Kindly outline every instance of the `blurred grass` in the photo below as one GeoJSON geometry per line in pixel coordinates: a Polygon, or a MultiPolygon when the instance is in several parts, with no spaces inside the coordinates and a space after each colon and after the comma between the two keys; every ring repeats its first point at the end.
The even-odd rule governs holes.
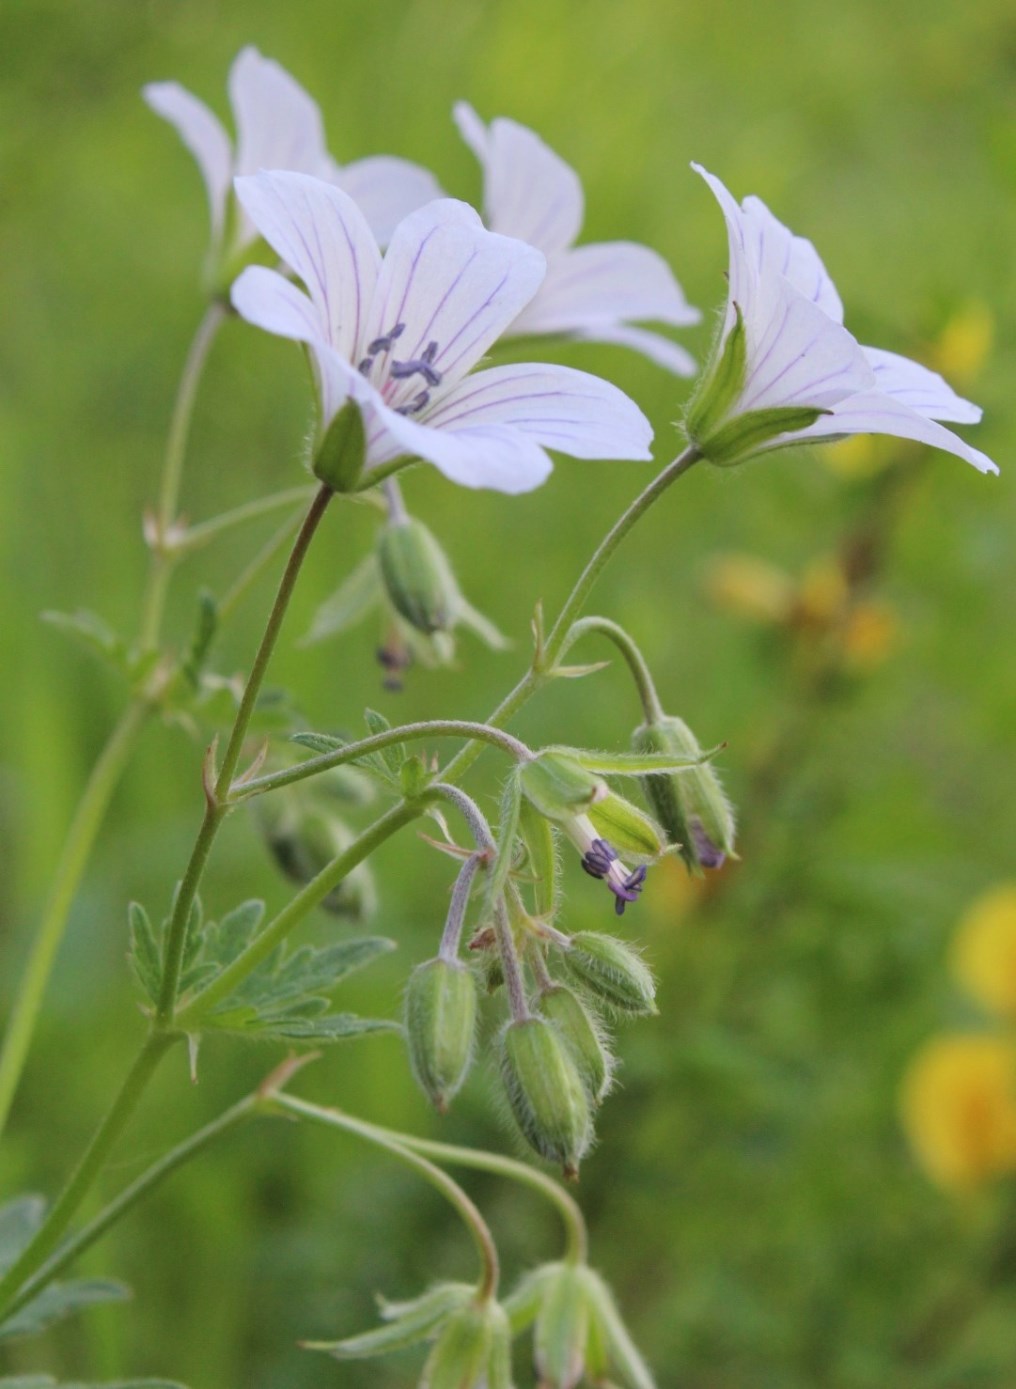
{"type": "MultiPolygon", "coordinates": [[[[624,1086],[606,1106],[582,1183],[598,1263],[613,1280],[664,1388],[1007,1389],[1016,1346],[1010,1207],[996,1194],[955,1205],[929,1187],[903,1147],[896,1116],[897,1082],[911,1050],[955,1009],[943,969],[944,941],[967,898],[1012,868],[1014,494],[1016,17],[1002,0],[695,4],[554,0],[267,4],[9,0],[0,14],[0,294],[6,318],[0,358],[0,614],[5,666],[0,724],[0,995],[8,996],[75,798],[123,693],[36,615],[86,605],[130,631],[145,570],[138,516],[152,497],[175,380],[200,308],[196,274],[207,236],[203,192],[189,157],[137,97],[142,82],[174,76],[223,112],[226,68],[245,41],[285,63],[320,101],[337,158],[389,150],[431,165],[452,193],[476,196],[476,169],[449,122],[453,99],[529,123],[580,170],[587,192],[586,240],[631,236],[663,251],[696,304],[722,300],[725,245],[717,210],[686,164],[701,159],[740,195],[753,190],[822,250],[859,338],[920,357],[964,305],[989,306],[997,346],[967,390],[987,411],[976,440],[1004,469],[996,483],[944,455],[923,456],[877,590],[899,611],[903,644],[890,662],[835,700],[807,701],[773,641],[709,607],[700,580],[710,555],[743,549],[795,571],[836,547],[865,495],[802,450],[729,474],[696,471],[652,513],[601,582],[595,601],[643,642],[665,697],[708,741],[729,740],[723,764],[753,852],[725,891],[701,913],[685,916],[677,868],[658,869],[632,922],[661,973],[662,1017],[624,1033],[624,1086]],[[790,719],[797,730],[765,795],[751,778],[774,729],[790,719]]],[[[139,1297],[9,1361],[77,1374],[167,1373],[201,1389],[406,1384],[413,1363],[339,1368],[293,1348],[298,1336],[339,1336],[371,1321],[371,1293],[410,1294],[435,1268],[460,1277],[471,1255],[436,1197],[385,1161],[328,1135],[284,1126],[232,1138],[126,1221],[87,1262],[135,1281],[139,1297]]],[[[106,1100],[140,1031],[123,963],[125,901],[164,904],[196,824],[198,751],[173,729],[151,728],[124,785],[75,915],[0,1167],[3,1188],[54,1187],[106,1100]]],[[[547,488],[519,500],[458,491],[423,470],[408,483],[409,502],[446,541],[466,592],[518,641],[515,652],[493,659],[464,639],[461,672],[414,672],[403,697],[381,695],[367,628],[342,647],[282,650],[275,674],[296,687],[311,725],[351,723],[367,702],[396,717],[483,716],[523,665],[532,603],[557,604],[597,538],[649,473],[644,466],[561,462],[547,488]]],[[[297,353],[234,323],[217,344],[197,411],[186,485],[187,511],[198,518],[296,481],[309,404],[297,353]]],[[[380,855],[381,929],[402,947],[347,997],[391,1013],[407,967],[433,950],[448,874],[410,833],[380,855]]],[[[197,1089],[170,1063],[123,1150],[109,1186],[252,1085],[274,1056],[209,1045],[197,1089]]],[[[435,1130],[392,1038],[333,1053],[306,1078],[306,1090],[393,1125],[435,1130]]],[[[610,669],[592,686],[553,689],[519,721],[523,736],[620,746],[637,716],[622,674],[610,669]]],[[[672,453],[683,385],[625,353],[573,347],[559,359],[613,376],[652,416],[661,460],[672,453]]],[[[503,1234],[509,1271],[555,1252],[553,1220],[495,1182],[470,1183],[503,1234]]],[[[369,516],[337,509],[312,560],[291,633],[370,542],[369,516]]],[[[253,893],[284,897],[240,819],[225,834],[207,894],[213,911],[253,893]]],[[[222,589],[255,541],[251,533],[196,561],[178,580],[170,634],[186,639],[198,582],[222,589]]],[[[501,1147],[490,1073],[479,1072],[441,1133],[501,1147]]],[[[248,660],[267,584],[220,645],[224,670],[248,660]]],[[[572,871],[569,921],[605,924],[599,893],[572,871]]],[[[684,338],[704,353],[709,324],[684,338]]]]}

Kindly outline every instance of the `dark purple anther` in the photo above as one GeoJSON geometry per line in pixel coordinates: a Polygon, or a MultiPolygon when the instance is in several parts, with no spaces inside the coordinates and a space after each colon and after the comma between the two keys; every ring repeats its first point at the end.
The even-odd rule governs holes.
{"type": "Polygon", "coordinates": [[[394,379],[406,379],[417,373],[423,376],[428,386],[433,387],[440,385],[443,378],[441,372],[432,365],[438,350],[438,342],[431,340],[419,358],[402,361],[393,361],[390,368],[390,376],[394,379]]]}
{"type": "Polygon", "coordinates": [[[626,905],[635,902],[640,894],[646,878],[647,870],[644,865],[640,865],[628,875],[620,885],[608,880],[608,885],[615,895],[615,911],[618,916],[623,915],[626,905]]]}
{"type": "Polygon", "coordinates": [[[395,412],[408,417],[419,413],[430,402],[430,391],[425,389],[417,394],[409,404],[401,407],[397,407],[395,412]]]}
{"type": "Polygon", "coordinates": [[[367,348],[368,354],[375,356],[383,352],[390,351],[395,341],[401,336],[405,329],[405,323],[397,323],[390,332],[372,341],[367,348]]]}
{"type": "Polygon", "coordinates": [[[723,866],[726,856],[724,852],[716,846],[706,833],[698,819],[694,816],[690,821],[689,826],[694,843],[697,858],[702,867],[710,869],[717,869],[723,866]]]}
{"type": "Polygon", "coordinates": [[[368,376],[374,363],[374,358],[371,356],[366,356],[358,363],[358,370],[364,377],[368,376]]]}
{"type": "Polygon", "coordinates": [[[587,873],[598,879],[603,879],[609,872],[611,864],[618,858],[616,852],[608,842],[602,839],[595,839],[591,846],[582,859],[582,866],[587,873]]]}

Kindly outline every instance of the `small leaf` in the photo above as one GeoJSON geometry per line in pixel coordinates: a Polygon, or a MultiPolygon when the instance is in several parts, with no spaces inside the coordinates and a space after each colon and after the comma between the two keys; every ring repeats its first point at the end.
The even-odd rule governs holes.
{"type": "Polygon", "coordinates": [[[300,642],[302,646],[314,644],[343,632],[359,623],[381,600],[381,585],[376,558],[372,551],[352,572],[337,590],[319,606],[312,621],[310,629],[300,642]]]}
{"type": "Polygon", "coordinates": [[[146,911],[141,904],[132,901],[128,908],[130,943],[129,960],[139,984],[151,1001],[156,1002],[159,996],[162,967],[161,949],[154,929],[146,911]]]}
{"type": "Polygon", "coordinates": [[[259,1020],[242,1030],[244,1035],[266,1041],[302,1042],[309,1045],[327,1044],[370,1033],[401,1031],[399,1025],[391,1020],[361,1018],[353,1014],[332,1014],[313,1020],[296,1016],[259,1020]]]}
{"type": "MultiPolygon", "coordinates": [[[[406,756],[404,747],[400,742],[386,746],[378,752],[392,776],[398,776],[402,764],[406,756]]],[[[385,716],[374,710],[367,708],[364,717],[371,735],[377,735],[391,730],[391,724],[385,716]]]]}
{"type": "Polygon", "coordinates": [[[0,1341],[33,1335],[89,1306],[99,1303],[124,1300],[130,1296],[130,1290],[125,1285],[110,1280],[86,1279],[51,1284],[12,1316],[0,1324],[0,1341]]]}
{"type": "Polygon", "coordinates": [[[413,800],[422,794],[432,779],[432,774],[421,757],[415,754],[406,758],[400,769],[400,781],[403,797],[408,800],[413,800]]]}
{"type": "Polygon", "coordinates": [[[265,904],[262,900],[252,899],[241,904],[226,915],[206,933],[205,958],[216,965],[225,966],[238,957],[253,939],[264,916],[265,904]]]}
{"type": "Polygon", "coordinates": [[[587,770],[604,775],[637,776],[647,773],[671,771],[678,772],[699,766],[715,757],[725,746],[721,744],[700,754],[642,753],[611,753],[557,746],[544,749],[543,753],[566,757],[587,770]]]}
{"type": "Polygon", "coordinates": [[[46,1208],[45,1199],[37,1195],[24,1195],[15,1198],[0,1207],[0,1275],[12,1266],[42,1224],[46,1208]]]}
{"type": "Polygon", "coordinates": [[[610,661],[600,661],[592,663],[561,666],[555,666],[549,673],[552,678],[578,679],[590,674],[596,673],[609,667],[610,661]]]}

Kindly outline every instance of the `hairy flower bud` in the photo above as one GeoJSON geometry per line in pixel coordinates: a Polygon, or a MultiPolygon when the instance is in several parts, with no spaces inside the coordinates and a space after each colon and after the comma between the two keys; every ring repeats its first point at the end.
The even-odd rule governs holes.
{"type": "Polygon", "coordinates": [[[613,1012],[634,1016],[652,1015],[658,1011],[655,1004],[655,986],[650,970],[632,948],[619,939],[595,932],[580,932],[571,937],[571,947],[562,952],[562,961],[567,971],[613,1012]]]}
{"type": "Polygon", "coordinates": [[[472,972],[462,962],[438,957],[419,965],[410,976],[405,997],[405,1027],[412,1069],[418,1083],[438,1110],[443,1113],[465,1080],[472,1059],[477,1009],[477,992],[472,972]]]}
{"type": "Polygon", "coordinates": [[[453,1314],[445,1324],[427,1360],[420,1383],[420,1389],[511,1389],[510,1328],[507,1315],[499,1303],[487,1300],[479,1303],[472,1301],[453,1314]]]}
{"type": "Polygon", "coordinates": [[[577,1067],[561,1035],[551,1023],[539,1016],[510,1022],[501,1035],[501,1072],[511,1110],[524,1137],[537,1153],[548,1161],[559,1163],[567,1177],[576,1177],[579,1163],[593,1137],[589,1098],[577,1067]]]}
{"type": "Polygon", "coordinates": [[[449,563],[438,541],[422,522],[411,517],[391,521],[383,527],[378,536],[377,551],[381,574],[386,592],[396,610],[415,630],[429,636],[439,632],[451,632],[458,615],[459,591],[449,563]]]}
{"type": "Polygon", "coordinates": [[[584,1376],[590,1319],[587,1293],[581,1266],[562,1263],[555,1265],[552,1275],[546,1280],[534,1331],[534,1362],[541,1384],[550,1389],[576,1389],[584,1376]]]}
{"type": "MultiPolygon", "coordinates": [[[[718,868],[734,850],[735,830],[734,815],[715,771],[709,762],[702,762],[684,771],[647,774],[643,779],[644,790],[671,843],[678,846],[683,859],[690,870],[699,874],[703,868],[718,868]]],[[[662,716],[637,728],[632,736],[633,748],[642,752],[696,756],[702,752],[693,733],[681,719],[671,716],[662,716]]]]}
{"type": "Polygon", "coordinates": [[[553,983],[542,991],[539,998],[539,1010],[541,1015],[553,1024],[564,1041],[593,1102],[599,1104],[610,1089],[613,1073],[614,1061],[604,1043],[599,1026],[578,996],[565,985],[553,983]]]}

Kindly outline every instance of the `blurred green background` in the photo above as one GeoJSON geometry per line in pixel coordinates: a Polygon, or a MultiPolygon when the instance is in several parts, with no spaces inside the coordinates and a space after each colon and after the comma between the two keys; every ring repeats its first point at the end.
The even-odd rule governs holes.
{"type": "MultiPolygon", "coordinates": [[[[584,240],[631,237],[664,253],[696,305],[721,303],[726,247],[718,210],[687,164],[697,158],[742,195],[753,190],[821,249],[859,339],[940,363],[952,340],[994,334],[992,351],[960,351],[956,385],[986,408],[974,441],[1001,464],[1001,480],[983,479],[956,458],[880,444],[888,472],[844,478],[814,451],[790,452],[729,474],[697,469],[653,511],[601,581],[594,603],[642,641],[666,701],[709,742],[728,740],[722,767],[743,819],[744,863],[697,901],[674,863],[659,867],[625,925],[659,970],[661,1016],[622,1032],[623,1085],[605,1106],[579,1191],[592,1223],[595,1261],[612,1281],[664,1389],[922,1389],[1012,1385],[1016,1347],[1012,1204],[996,1189],[960,1201],[935,1190],[915,1165],[898,1127],[898,1082],[915,1047],[961,1012],[943,966],[949,932],[969,898],[1012,871],[1014,712],[1013,380],[1016,376],[1016,16],[1004,0],[756,3],[655,0],[407,0],[211,3],[207,0],[7,0],[0,15],[0,301],[0,553],[4,674],[0,723],[0,1003],[7,1002],[77,794],[124,696],[115,679],[37,618],[42,609],[87,606],[130,633],[146,568],[139,516],[153,497],[176,378],[201,307],[198,271],[208,237],[204,193],[189,155],[138,98],[143,82],[174,77],[226,115],[225,73],[246,42],[283,63],[320,100],[335,157],[394,152],[430,165],[450,192],[475,199],[478,170],[449,120],[454,99],[529,123],[580,171],[588,197],[584,240]],[[798,577],[868,539],[878,562],[847,603],[874,603],[889,637],[884,655],[835,672],[839,639],[805,603],[793,628],[748,623],[709,596],[716,556],[746,551],[798,577]]],[[[89,1254],[85,1265],[132,1281],[137,1298],[10,1353],[0,1369],[46,1369],[72,1377],[165,1373],[199,1389],[292,1389],[413,1383],[413,1358],[344,1367],[296,1349],[297,1338],[343,1336],[373,1321],[372,1293],[411,1296],[430,1275],[469,1276],[472,1253],[448,1210],[410,1174],[337,1135],[280,1124],[238,1134],[176,1178],[89,1254]]],[[[199,747],[177,729],[151,726],[122,787],[75,912],[0,1162],[1,1188],[54,1190],[118,1081],[142,1030],[124,963],[126,901],[162,912],[200,816],[199,747]]],[[[463,638],[458,671],[412,671],[403,695],[381,693],[370,623],[341,645],[283,646],[272,678],[295,687],[310,727],[353,725],[367,703],[392,717],[482,717],[523,669],[532,604],[557,605],[600,534],[651,474],[647,465],[561,462],[545,488],[521,499],[458,490],[422,469],[407,480],[407,501],[445,541],[465,590],[517,643],[498,657],[463,638]]],[[[198,405],[185,487],[186,512],[198,519],[298,481],[310,406],[300,358],[290,346],[232,322],[217,341],[198,405]]],[[[510,1150],[490,1067],[479,1066],[450,1118],[438,1123],[414,1089],[397,1039],[383,1036],[333,1051],[300,1082],[303,1092],[397,1127],[510,1150]]],[[[375,926],[401,949],[342,993],[345,1005],[394,1014],[408,967],[434,952],[450,869],[409,831],[377,858],[382,904],[375,926]]],[[[210,1043],[194,1088],[178,1056],[165,1067],[105,1180],[106,1191],[253,1085],[277,1054],[210,1043]]],[[[638,711],[617,667],[550,691],[518,721],[523,737],[623,747],[638,711]]],[[[625,352],[574,346],[557,359],[612,376],[654,420],[660,462],[672,456],[685,384],[625,352]]],[[[502,1182],[468,1180],[501,1237],[509,1276],[558,1250],[553,1215],[502,1182]]],[[[292,638],[371,541],[370,514],[336,507],[316,547],[287,633],[292,638]]],[[[287,900],[247,821],[237,816],[223,836],[204,895],[213,914],[252,894],[287,900]]],[[[188,639],[197,584],[222,591],[269,527],[246,530],[179,573],[169,627],[173,643],[188,639]]],[[[221,670],[245,667],[271,594],[266,581],[217,647],[221,670]]],[[[567,926],[610,925],[602,893],[569,862],[567,926]]],[[[492,794],[498,767],[486,757],[471,785],[492,794]]],[[[681,341],[704,354],[710,315],[681,341]]]]}

